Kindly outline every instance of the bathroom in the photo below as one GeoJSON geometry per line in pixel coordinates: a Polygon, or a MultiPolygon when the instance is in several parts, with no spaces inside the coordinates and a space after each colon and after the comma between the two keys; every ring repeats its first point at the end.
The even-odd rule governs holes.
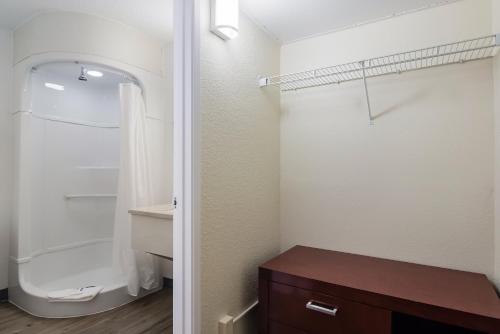
{"type": "MultiPolygon", "coordinates": [[[[173,271],[172,253],[173,131],[173,1],[154,1],[144,10],[140,1],[129,1],[126,6],[118,6],[113,1],[92,3],[45,1],[2,1],[0,19],[0,67],[3,76],[1,98],[1,163],[0,299],[10,301],[10,308],[0,310],[0,333],[19,331],[28,326],[40,331],[68,326],[68,322],[52,327],[54,318],[67,319],[76,328],[85,318],[90,331],[96,319],[88,316],[105,314],[109,311],[133,313],[138,301],[146,301],[171,311],[164,314],[151,313],[150,319],[130,319],[129,326],[145,321],[163,331],[171,330],[173,271]],[[142,231],[147,224],[152,224],[165,239],[170,233],[170,243],[158,248],[151,240],[151,231],[142,231]]],[[[105,320],[106,326],[117,327],[111,320],[105,320]]]]}

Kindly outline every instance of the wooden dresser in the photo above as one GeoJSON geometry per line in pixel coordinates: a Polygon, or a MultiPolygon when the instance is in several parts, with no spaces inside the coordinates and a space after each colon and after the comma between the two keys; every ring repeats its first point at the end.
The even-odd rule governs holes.
{"type": "Polygon", "coordinates": [[[445,269],[305,247],[297,246],[259,267],[259,334],[432,334],[477,333],[500,334],[500,301],[492,285],[485,275],[445,269]]]}

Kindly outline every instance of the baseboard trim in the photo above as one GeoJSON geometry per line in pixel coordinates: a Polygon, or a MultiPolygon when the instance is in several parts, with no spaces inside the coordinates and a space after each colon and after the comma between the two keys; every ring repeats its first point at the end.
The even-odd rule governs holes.
{"type": "Polygon", "coordinates": [[[163,288],[173,288],[173,279],[164,277],[163,280],[163,288]]]}
{"type": "Polygon", "coordinates": [[[4,289],[0,290],[0,302],[7,301],[8,299],[8,289],[4,289]]]}

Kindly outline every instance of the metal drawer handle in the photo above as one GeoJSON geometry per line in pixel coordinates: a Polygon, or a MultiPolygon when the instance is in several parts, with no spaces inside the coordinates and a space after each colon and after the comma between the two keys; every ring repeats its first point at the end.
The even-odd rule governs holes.
{"type": "Polygon", "coordinates": [[[309,301],[306,305],[306,309],[307,309],[315,311],[332,316],[336,316],[338,309],[337,307],[327,307],[323,304],[319,305],[317,304],[321,304],[314,301],[309,301]]]}

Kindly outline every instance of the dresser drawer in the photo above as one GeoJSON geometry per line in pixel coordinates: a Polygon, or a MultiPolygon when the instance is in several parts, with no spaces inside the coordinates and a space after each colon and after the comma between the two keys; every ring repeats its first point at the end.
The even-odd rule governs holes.
{"type": "Polygon", "coordinates": [[[270,320],[284,325],[302,330],[310,334],[391,334],[391,311],[381,309],[331,296],[277,283],[269,283],[269,316],[270,320]]]}

